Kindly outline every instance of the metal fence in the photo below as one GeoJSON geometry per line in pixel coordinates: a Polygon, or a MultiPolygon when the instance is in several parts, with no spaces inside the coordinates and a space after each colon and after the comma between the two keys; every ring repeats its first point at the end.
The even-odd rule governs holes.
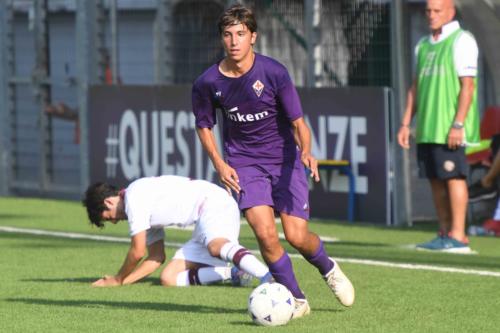
{"type": "MultiPolygon", "coordinates": [[[[248,0],[242,2],[254,10],[259,25],[256,51],[268,55],[277,59],[288,67],[297,86],[345,86],[390,85],[390,5],[385,1],[326,1],[282,0],[278,1],[266,0],[248,0]]],[[[185,1],[173,6],[173,28],[170,32],[172,61],[174,65],[173,82],[178,83],[190,83],[207,67],[222,57],[223,53],[215,23],[217,18],[224,8],[221,2],[199,1],[185,1]]]]}
{"type": "Polygon", "coordinates": [[[298,0],[276,1],[254,1],[245,1],[254,8],[259,21],[260,38],[257,42],[257,50],[281,61],[289,68],[297,86],[319,86],[334,87],[345,86],[390,85],[390,51],[389,6],[386,1],[306,1],[298,0]]]}

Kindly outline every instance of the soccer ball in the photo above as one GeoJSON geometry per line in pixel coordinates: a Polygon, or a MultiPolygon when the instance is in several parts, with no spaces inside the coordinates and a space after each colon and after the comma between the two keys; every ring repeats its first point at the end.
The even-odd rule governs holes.
{"type": "Polygon", "coordinates": [[[248,299],[248,311],[254,323],[265,326],[274,326],[285,325],[292,317],[295,306],[295,301],[290,291],[286,287],[281,284],[273,282],[274,283],[263,283],[253,290],[248,299]]]}

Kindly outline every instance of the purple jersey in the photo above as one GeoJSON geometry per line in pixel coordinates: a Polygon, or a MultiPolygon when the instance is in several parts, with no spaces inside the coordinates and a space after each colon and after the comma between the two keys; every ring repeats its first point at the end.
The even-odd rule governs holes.
{"type": "Polygon", "coordinates": [[[219,71],[219,63],[215,64],[205,71],[194,83],[192,93],[192,104],[197,128],[212,128],[216,122],[216,109],[221,109],[224,117],[223,131],[224,143],[224,152],[228,163],[234,167],[239,167],[260,164],[277,164],[296,159],[297,149],[293,134],[291,122],[303,116],[299,98],[297,92],[285,67],[271,58],[256,53],[254,63],[248,72],[237,78],[231,78],[224,75],[219,71]]]}

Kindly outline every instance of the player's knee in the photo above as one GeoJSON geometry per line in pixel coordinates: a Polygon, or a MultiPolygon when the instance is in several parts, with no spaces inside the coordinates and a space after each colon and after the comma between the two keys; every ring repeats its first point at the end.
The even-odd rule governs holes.
{"type": "Polygon", "coordinates": [[[164,270],[161,274],[160,278],[160,282],[162,286],[169,287],[176,286],[177,284],[177,274],[176,274],[173,272],[166,270],[164,270]]]}
{"type": "Polygon", "coordinates": [[[266,252],[276,252],[274,251],[281,247],[278,237],[277,236],[272,236],[260,238],[259,242],[261,249],[265,251],[266,252]]]}
{"type": "Polygon", "coordinates": [[[260,242],[266,244],[276,243],[279,242],[278,236],[276,230],[271,228],[255,228],[255,233],[260,242]]]}
{"type": "Polygon", "coordinates": [[[261,247],[262,247],[266,250],[272,252],[281,246],[279,241],[278,237],[269,237],[260,240],[261,247]]]}
{"type": "Polygon", "coordinates": [[[229,242],[229,240],[224,238],[218,238],[209,242],[207,246],[207,249],[210,255],[214,257],[219,257],[221,252],[222,247],[227,243],[229,242]]]}
{"type": "Polygon", "coordinates": [[[293,231],[285,233],[285,238],[289,244],[293,246],[295,248],[300,250],[301,249],[306,245],[307,239],[307,234],[304,233],[299,231],[293,231]]]}
{"type": "Polygon", "coordinates": [[[219,257],[220,255],[220,247],[214,246],[210,246],[210,244],[207,248],[210,255],[214,257],[219,257]]]}

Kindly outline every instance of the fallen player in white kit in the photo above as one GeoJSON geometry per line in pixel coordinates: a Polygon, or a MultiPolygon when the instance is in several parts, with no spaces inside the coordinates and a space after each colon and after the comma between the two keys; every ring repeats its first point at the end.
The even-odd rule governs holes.
{"type": "Polygon", "coordinates": [[[171,226],[185,227],[195,225],[192,238],[179,249],[161,273],[161,283],[165,286],[203,285],[232,279],[233,284],[247,285],[253,276],[266,283],[272,278],[267,267],[245,248],[238,243],[240,224],[240,213],[236,202],[225,190],[214,184],[203,180],[194,180],[178,176],[144,177],[135,181],[122,191],[107,183],[96,183],[87,189],[83,203],[86,208],[91,223],[102,228],[105,220],[115,224],[121,220],[128,220],[131,239],[130,248],[123,264],[118,273],[113,276],[106,276],[94,282],[93,286],[99,287],[131,284],[149,275],[159,268],[165,260],[164,241],[164,227],[171,226]],[[230,267],[227,263],[235,265],[230,267]]]}

